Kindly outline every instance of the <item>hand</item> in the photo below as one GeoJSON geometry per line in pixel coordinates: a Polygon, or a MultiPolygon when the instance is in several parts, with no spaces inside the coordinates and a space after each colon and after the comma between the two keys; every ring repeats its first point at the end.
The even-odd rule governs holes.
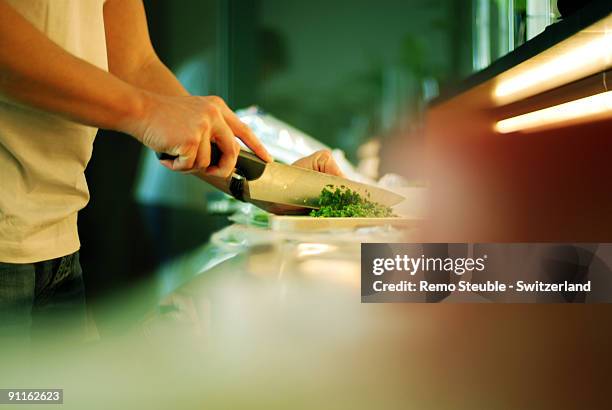
{"type": "Polygon", "coordinates": [[[309,169],[337,176],[344,177],[344,175],[335,161],[330,151],[326,150],[320,150],[306,157],[300,159],[294,162],[293,165],[303,168],[309,169]]]}
{"type": "Polygon", "coordinates": [[[251,130],[230,110],[221,98],[214,96],[202,97],[192,96],[168,97],[150,93],[146,93],[144,114],[137,120],[127,126],[127,131],[145,145],[158,152],[178,156],[173,160],[162,160],[162,164],[173,171],[200,172],[204,170],[207,175],[225,177],[230,176],[235,166],[240,147],[236,138],[240,138],[257,155],[265,161],[272,161],[271,156],[251,130]],[[210,145],[213,141],[218,145],[223,154],[217,166],[210,166],[210,145]]]}

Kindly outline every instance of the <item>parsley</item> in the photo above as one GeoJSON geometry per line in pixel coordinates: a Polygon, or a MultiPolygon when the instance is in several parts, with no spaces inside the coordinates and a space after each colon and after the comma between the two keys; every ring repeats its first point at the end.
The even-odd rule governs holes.
{"type": "Polygon", "coordinates": [[[269,218],[267,213],[256,213],[252,218],[252,220],[255,224],[266,225],[269,223],[269,218]]]}
{"type": "MultiPolygon", "coordinates": [[[[309,216],[318,217],[391,217],[395,216],[390,207],[385,206],[372,201],[366,198],[362,198],[360,194],[348,188],[343,185],[334,189],[334,185],[327,185],[321,192],[318,202],[320,209],[311,211],[309,216]]],[[[368,192],[367,197],[371,196],[368,192]]]]}

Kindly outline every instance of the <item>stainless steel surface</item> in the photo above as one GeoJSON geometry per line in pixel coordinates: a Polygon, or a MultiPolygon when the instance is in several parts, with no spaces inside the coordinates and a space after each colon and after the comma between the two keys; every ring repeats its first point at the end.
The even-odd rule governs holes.
{"type": "MultiPolygon", "coordinates": [[[[249,181],[245,180],[243,199],[269,212],[282,215],[295,214],[304,214],[310,210],[319,208],[318,199],[322,190],[326,185],[345,186],[365,197],[369,195],[369,199],[382,205],[391,206],[398,204],[406,198],[402,196],[384,189],[339,177],[298,167],[274,162],[266,164],[265,170],[259,178],[249,181]]],[[[226,193],[231,195],[229,188],[231,178],[212,177],[203,173],[196,176],[226,193]]]]}
{"type": "Polygon", "coordinates": [[[393,206],[402,201],[404,197],[383,189],[315,171],[278,163],[269,163],[261,177],[255,180],[246,182],[244,196],[245,200],[274,213],[294,213],[300,209],[318,209],[318,199],[325,185],[344,186],[375,202],[387,206],[393,206]],[[277,204],[287,205],[290,207],[278,207],[277,204]]]}

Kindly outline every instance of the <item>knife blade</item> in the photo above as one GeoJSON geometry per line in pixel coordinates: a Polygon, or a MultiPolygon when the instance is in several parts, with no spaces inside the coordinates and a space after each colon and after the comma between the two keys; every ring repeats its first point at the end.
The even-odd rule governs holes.
{"type": "MultiPolygon", "coordinates": [[[[384,189],[316,171],[276,162],[267,163],[252,153],[242,149],[237,159],[235,173],[227,182],[229,192],[238,199],[255,205],[270,212],[278,214],[288,214],[303,213],[309,210],[319,208],[318,200],[322,190],[327,186],[344,187],[358,192],[361,196],[385,206],[393,206],[404,200],[404,197],[384,189]]],[[[215,165],[221,156],[221,152],[215,144],[211,144],[211,164],[215,165]]],[[[171,159],[176,158],[165,154],[158,154],[159,159],[171,159]]],[[[215,184],[218,188],[218,180],[215,184]]]]}

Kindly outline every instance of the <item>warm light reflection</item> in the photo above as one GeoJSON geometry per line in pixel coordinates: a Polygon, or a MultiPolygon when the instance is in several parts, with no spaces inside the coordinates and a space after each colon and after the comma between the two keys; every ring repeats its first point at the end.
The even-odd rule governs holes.
{"type": "Polygon", "coordinates": [[[495,130],[500,133],[507,133],[534,129],[554,125],[567,125],[579,122],[582,120],[592,120],[601,117],[612,115],[612,91],[602,93],[576,100],[500,121],[495,126],[495,130]]]}
{"type": "Polygon", "coordinates": [[[300,270],[305,276],[315,280],[341,285],[346,285],[352,288],[359,288],[361,281],[359,260],[354,260],[314,259],[304,260],[300,265],[300,270]]]}
{"type": "Polygon", "coordinates": [[[580,43],[578,39],[571,39],[556,46],[539,56],[535,57],[531,65],[523,65],[509,71],[505,79],[501,80],[495,89],[494,95],[498,102],[505,103],[550,89],[607,69],[612,63],[612,32],[606,29],[601,35],[593,35],[596,37],[580,43]]]}
{"type": "Polygon", "coordinates": [[[297,246],[297,256],[302,257],[316,255],[335,250],[336,246],[328,244],[320,243],[302,243],[297,246]]]}

